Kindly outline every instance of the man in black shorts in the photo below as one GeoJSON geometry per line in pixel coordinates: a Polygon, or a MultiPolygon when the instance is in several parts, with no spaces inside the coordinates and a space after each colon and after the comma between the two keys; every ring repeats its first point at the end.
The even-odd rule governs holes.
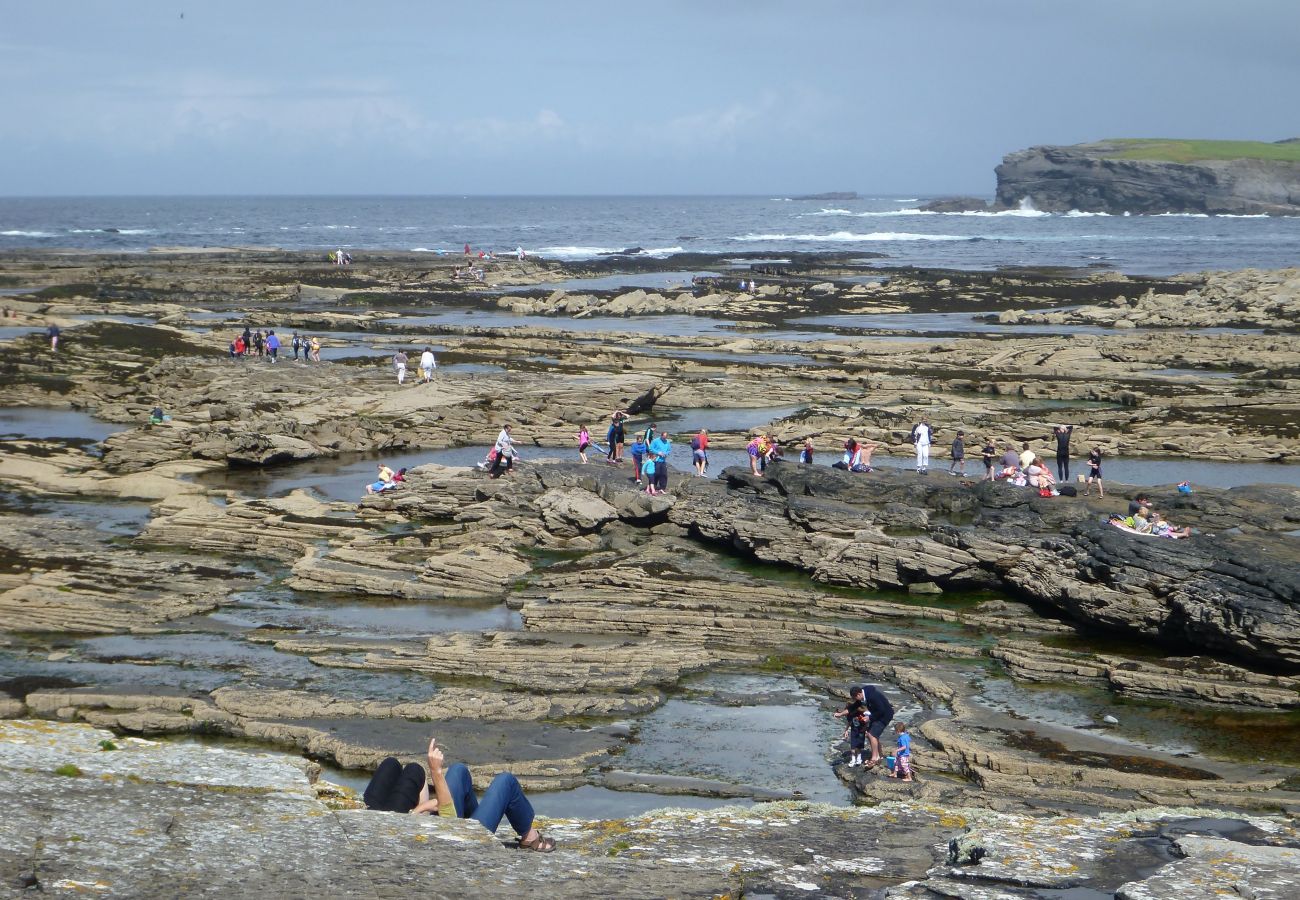
{"type": "Polygon", "coordinates": [[[880,689],[871,685],[852,687],[851,692],[852,699],[864,703],[870,716],[867,736],[871,750],[870,759],[865,763],[865,768],[871,768],[878,764],[883,757],[880,740],[886,728],[892,720],[894,709],[888,699],[880,689]]]}

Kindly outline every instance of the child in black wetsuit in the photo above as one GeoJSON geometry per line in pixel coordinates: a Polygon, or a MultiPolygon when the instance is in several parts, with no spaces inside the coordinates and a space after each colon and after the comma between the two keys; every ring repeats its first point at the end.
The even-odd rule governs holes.
{"type": "Polygon", "coordinates": [[[982,455],[985,471],[985,480],[991,481],[995,480],[994,464],[997,457],[997,452],[996,447],[992,439],[988,437],[982,450],[982,455]]]}

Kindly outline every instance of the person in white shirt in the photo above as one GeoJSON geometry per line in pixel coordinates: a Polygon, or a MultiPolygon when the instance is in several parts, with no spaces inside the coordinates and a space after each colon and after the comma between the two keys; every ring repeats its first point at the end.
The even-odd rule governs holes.
{"type": "Polygon", "coordinates": [[[435,359],[431,347],[426,345],[420,359],[420,365],[422,376],[422,383],[427,383],[431,381],[433,376],[433,372],[436,367],[435,359]]]}
{"type": "Polygon", "coordinates": [[[516,457],[511,434],[511,426],[506,424],[499,434],[494,447],[495,458],[489,472],[490,476],[495,479],[500,477],[503,472],[511,471],[516,457]]]}
{"type": "Polygon", "coordinates": [[[920,423],[914,426],[911,433],[911,438],[915,446],[916,462],[916,469],[919,474],[928,474],[929,453],[934,431],[928,423],[928,418],[923,417],[920,423]]]}

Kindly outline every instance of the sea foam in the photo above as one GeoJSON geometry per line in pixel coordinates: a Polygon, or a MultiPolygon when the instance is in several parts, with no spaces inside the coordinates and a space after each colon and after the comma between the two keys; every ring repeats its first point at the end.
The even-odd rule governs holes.
{"type": "Polygon", "coordinates": [[[874,232],[865,234],[841,231],[828,234],[749,234],[733,237],[732,240],[749,242],[766,241],[837,242],[931,241],[969,241],[979,239],[974,236],[966,236],[939,234],[923,234],[904,232],[874,232]]]}

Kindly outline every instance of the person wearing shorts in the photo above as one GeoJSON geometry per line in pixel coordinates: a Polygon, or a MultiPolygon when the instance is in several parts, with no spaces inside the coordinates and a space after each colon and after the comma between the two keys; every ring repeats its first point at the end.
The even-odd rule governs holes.
{"type": "Polygon", "coordinates": [[[893,718],[894,710],[888,699],[879,688],[871,685],[857,686],[851,690],[853,699],[860,699],[866,706],[869,715],[868,738],[870,745],[871,755],[865,766],[871,768],[878,764],[883,758],[880,739],[893,718]]]}
{"type": "Polygon", "coordinates": [[[1104,489],[1102,477],[1102,450],[1099,446],[1093,448],[1089,453],[1087,460],[1089,471],[1086,481],[1087,487],[1084,493],[1090,496],[1094,480],[1097,486],[1099,497],[1104,498],[1104,489]]]}

